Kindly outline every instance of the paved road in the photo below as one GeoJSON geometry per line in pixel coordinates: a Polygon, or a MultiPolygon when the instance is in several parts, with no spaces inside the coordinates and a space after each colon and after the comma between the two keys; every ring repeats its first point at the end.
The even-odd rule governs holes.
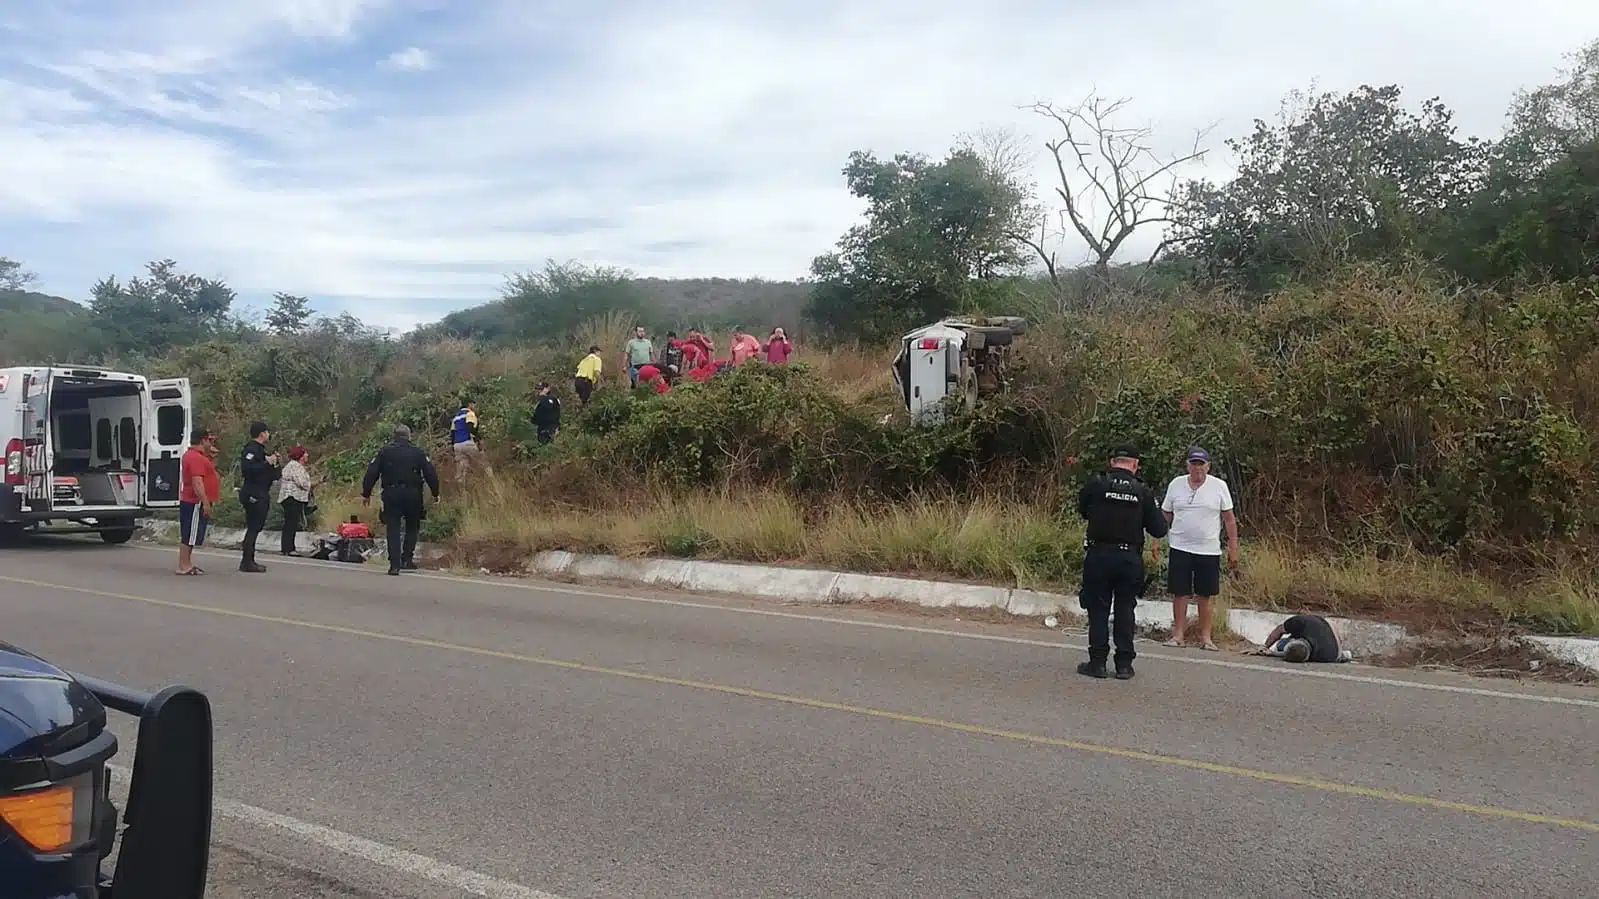
{"type": "Polygon", "coordinates": [[[1584,895],[1599,875],[1599,691],[1337,667],[1320,678],[1234,657],[1151,650],[1132,683],[1086,681],[1067,672],[1078,658],[1041,630],[850,610],[820,610],[623,589],[414,576],[396,579],[354,566],[280,562],[264,576],[238,575],[227,557],[211,558],[207,578],[171,577],[171,551],[61,542],[0,550],[0,635],[85,671],[147,687],[180,680],[208,689],[216,706],[219,803],[213,896],[777,897],[1344,896],[1584,895]]]}

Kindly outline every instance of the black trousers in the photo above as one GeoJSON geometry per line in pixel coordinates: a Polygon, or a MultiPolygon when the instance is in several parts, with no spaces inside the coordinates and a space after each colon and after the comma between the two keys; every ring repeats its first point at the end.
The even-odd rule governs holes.
{"type": "Polygon", "coordinates": [[[1113,637],[1117,662],[1130,662],[1137,656],[1134,648],[1136,603],[1144,588],[1144,568],[1142,556],[1138,551],[1104,547],[1091,547],[1085,553],[1082,584],[1079,600],[1088,617],[1089,656],[1091,660],[1103,662],[1109,656],[1113,637]]]}
{"type": "Polygon", "coordinates": [[[281,534],[281,552],[287,554],[296,551],[296,535],[306,527],[305,514],[306,504],[298,499],[286,498],[281,501],[283,512],[283,524],[281,534]]]}
{"type": "Polygon", "coordinates": [[[556,428],[537,427],[537,443],[546,444],[552,442],[555,438],[557,432],[556,428]]]}
{"type": "Polygon", "coordinates": [[[587,378],[577,377],[574,380],[574,391],[578,397],[582,406],[586,406],[588,403],[595,387],[595,383],[587,378]]]}
{"type": "Polygon", "coordinates": [[[239,498],[244,510],[246,522],[246,527],[242,545],[241,564],[254,564],[257,541],[267,522],[269,512],[270,498],[269,493],[240,489],[239,498]]]}
{"type": "Polygon", "coordinates": [[[422,490],[408,487],[389,487],[382,490],[382,517],[386,530],[389,566],[393,569],[413,562],[424,508],[422,490]]]}

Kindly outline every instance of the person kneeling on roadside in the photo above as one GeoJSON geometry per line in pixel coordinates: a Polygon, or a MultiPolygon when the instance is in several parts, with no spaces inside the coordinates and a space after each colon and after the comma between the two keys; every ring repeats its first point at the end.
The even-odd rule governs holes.
{"type": "Polygon", "coordinates": [[[1321,616],[1301,614],[1292,616],[1272,631],[1262,648],[1255,650],[1254,654],[1278,657],[1297,663],[1311,662],[1332,663],[1350,661],[1352,654],[1340,648],[1337,637],[1329,622],[1321,616]]]}

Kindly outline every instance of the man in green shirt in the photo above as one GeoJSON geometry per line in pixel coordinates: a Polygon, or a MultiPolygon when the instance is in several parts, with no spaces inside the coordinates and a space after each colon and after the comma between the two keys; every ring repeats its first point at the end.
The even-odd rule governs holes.
{"type": "Polygon", "coordinates": [[[640,326],[635,329],[635,335],[626,345],[624,352],[624,364],[629,372],[631,386],[637,387],[640,367],[653,362],[655,350],[652,342],[647,336],[646,328],[640,326]]]}

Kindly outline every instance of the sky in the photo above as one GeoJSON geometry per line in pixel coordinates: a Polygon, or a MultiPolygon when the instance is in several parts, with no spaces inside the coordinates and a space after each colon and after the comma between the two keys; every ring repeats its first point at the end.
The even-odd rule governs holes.
{"type": "MultiPolygon", "coordinates": [[[[1599,35],[1599,7],[1590,0],[1209,0],[990,0],[986,3],[933,0],[653,0],[470,0],[8,0],[0,5],[0,252],[39,274],[37,289],[82,300],[99,277],[137,275],[149,259],[175,258],[183,269],[229,281],[245,306],[264,307],[274,290],[309,296],[321,313],[350,311],[379,326],[406,328],[497,297],[507,274],[541,267],[546,258],[625,267],[642,276],[798,278],[861,214],[840,173],[850,151],[945,153],[962,133],[1009,128],[1028,150],[1042,189],[1052,188],[1042,142],[1056,134],[1024,106],[1042,100],[1071,105],[1093,91],[1131,100],[1120,122],[1151,128],[1157,150],[1182,151],[1206,128],[1209,156],[1192,175],[1225,179],[1230,163],[1222,141],[1274,116],[1287,91],[1401,83],[1412,102],[1439,95],[1467,134],[1497,135],[1514,91],[1554,80],[1563,56],[1599,35]]],[[[1066,244],[1061,258],[1075,262],[1083,248],[1066,244]]]]}

